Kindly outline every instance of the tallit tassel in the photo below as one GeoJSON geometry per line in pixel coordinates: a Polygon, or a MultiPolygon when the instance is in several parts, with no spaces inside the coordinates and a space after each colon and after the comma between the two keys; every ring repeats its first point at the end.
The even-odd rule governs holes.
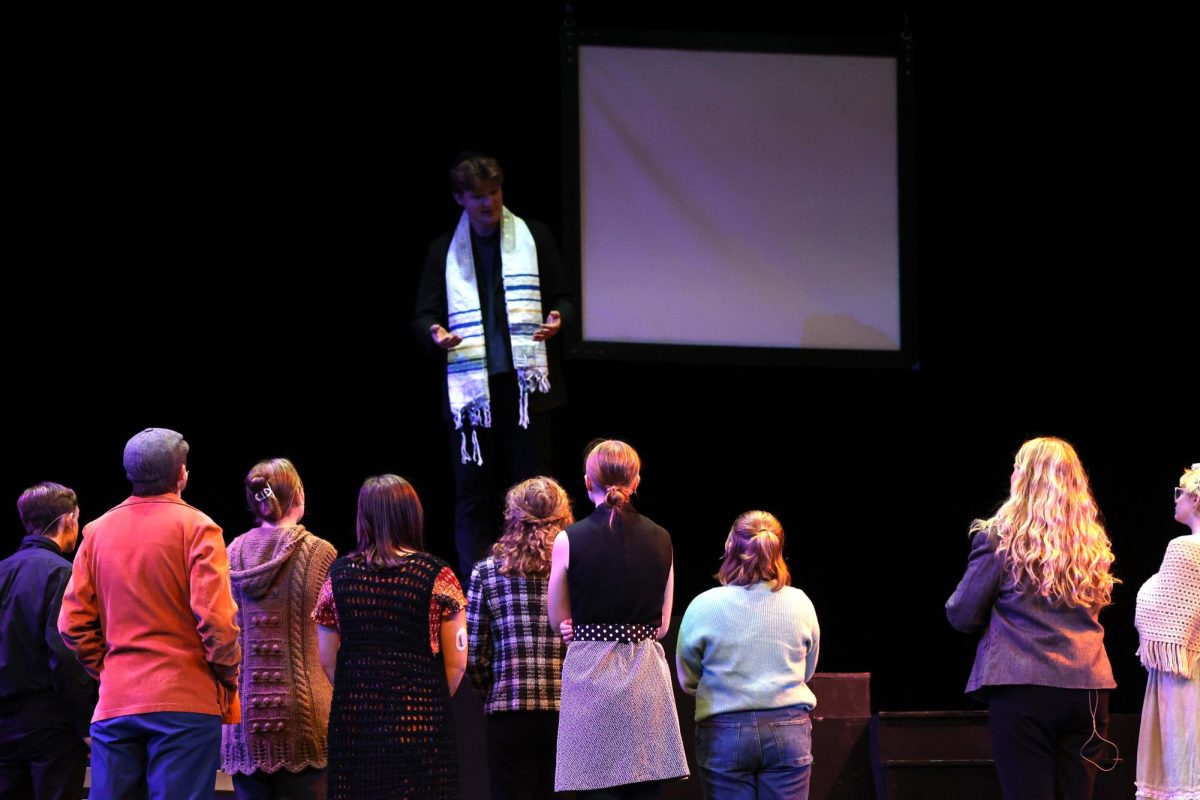
{"type": "MultiPolygon", "coordinates": [[[[460,452],[461,458],[461,463],[465,464],[470,462],[472,460],[469,455],[467,449],[465,431],[460,432],[461,440],[460,452]]],[[[461,430],[461,425],[458,426],[461,430]]]]}
{"type": "Polygon", "coordinates": [[[474,457],[473,459],[477,465],[482,466],[483,462],[481,451],[476,431],[472,429],[472,438],[474,449],[474,457]]]}
{"type": "Polygon", "coordinates": [[[523,385],[520,390],[519,403],[519,424],[522,429],[527,429],[529,425],[529,412],[528,408],[529,400],[529,393],[523,385]]]}

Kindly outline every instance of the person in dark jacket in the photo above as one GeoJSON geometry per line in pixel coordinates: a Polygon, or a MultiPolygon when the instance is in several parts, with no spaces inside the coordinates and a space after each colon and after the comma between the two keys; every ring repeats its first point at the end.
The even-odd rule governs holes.
{"type": "Polygon", "coordinates": [[[63,594],[71,575],[71,563],[63,557],[74,550],[79,537],[79,508],[74,490],[48,481],[24,490],[16,504],[26,533],[16,554],[0,562],[0,708],[0,798],[81,798],[88,758],[87,735],[98,689],[60,637],[57,624],[63,594]]]}
{"type": "Polygon", "coordinates": [[[578,309],[562,273],[556,245],[547,225],[515,216],[503,202],[503,171],[496,159],[476,153],[460,154],[449,174],[453,198],[463,210],[454,231],[436,239],[429,247],[418,288],[412,326],[420,344],[444,364],[442,413],[449,426],[455,486],[455,537],[461,578],[468,577],[474,564],[487,556],[493,537],[492,523],[503,491],[521,480],[550,473],[550,411],[565,404],[566,394],[560,360],[561,332],[573,328],[578,309]]]}
{"type": "Polygon", "coordinates": [[[1109,693],[1115,686],[1098,615],[1111,602],[1113,554],[1085,473],[1072,445],[1055,437],[1039,437],[1026,442],[1016,454],[1008,498],[990,518],[976,520],[971,527],[972,547],[965,574],[945,606],[950,624],[962,632],[982,632],[966,692],[988,702],[993,757],[1005,800],[1085,800],[1092,796],[1096,767],[1109,763],[1114,751],[1106,738],[1109,693]]]}

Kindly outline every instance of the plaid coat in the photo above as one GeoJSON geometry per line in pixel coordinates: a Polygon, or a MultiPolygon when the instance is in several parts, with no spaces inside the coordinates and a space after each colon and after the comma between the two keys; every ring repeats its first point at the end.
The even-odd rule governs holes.
{"type": "Polygon", "coordinates": [[[469,580],[467,619],[469,642],[467,671],[483,701],[486,713],[523,710],[559,710],[562,665],[566,647],[557,632],[550,628],[547,597],[548,577],[505,576],[499,573],[495,559],[489,557],[475,565],[469,580]]]}

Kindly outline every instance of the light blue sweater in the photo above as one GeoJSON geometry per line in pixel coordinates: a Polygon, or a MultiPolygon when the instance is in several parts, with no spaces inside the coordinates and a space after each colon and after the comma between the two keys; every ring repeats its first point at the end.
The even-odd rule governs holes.
{"type": "Polygon", "coordinates": [[[695,598],[682,618],[677,647],[677,672],[682,689],[696,696],[696,721],[727,712],[771,709],[797,705],[814,708],[817,700],[807,685],[816,669],[820,636],[816,612],[810,600],[801,590],[789,586],[772,593],[770,583],[759,583],[748,587],[724,586],[708,590],[695,598]]]}

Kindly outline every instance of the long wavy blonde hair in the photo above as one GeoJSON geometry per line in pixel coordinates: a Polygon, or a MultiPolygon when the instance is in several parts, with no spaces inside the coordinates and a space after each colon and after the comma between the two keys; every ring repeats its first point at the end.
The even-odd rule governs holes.
{"type": "Polygon", "coordinates": [[[1066,441],[1053,437],[1039,437],[1026,442],[1016,455],[1009,497],[989,519],[975,519],[970,532],[989,530],[999,537],[997,553],[1002,555],[1014,584],[1055,602],[1077,607],[1102,607],[1110,604],[1112,588],[1117,581],[1109,570],[1114,560],[1107,534],[1099,519],[1099,510],[1092,496],[1087,476],[1073,447],[1066,441]]]}
{"type": "Polygon", "coordinates": [[[507,576],[543,577],[549,575],[554,540],[560,531],[574,522],[569,497],[561,485],[551,478],[539,476],[514,485],[506,492],[503,532],[491,551],[500,573],[507,576]]]}

